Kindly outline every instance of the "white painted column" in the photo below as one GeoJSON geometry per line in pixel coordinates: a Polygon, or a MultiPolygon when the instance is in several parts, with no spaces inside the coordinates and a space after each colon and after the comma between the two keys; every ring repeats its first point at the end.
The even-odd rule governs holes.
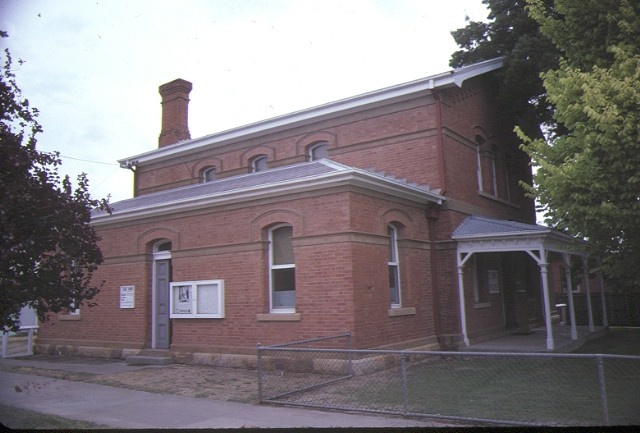
{"type": "Polygon", "coordinates": [[[538,262],[540,269],[543,293],[545,316],[546,338],[546,344],[547,350],[554,350],[555,345],[554,344],[553,332],[551,318],[551,312],[549,290],[548,267],[549,265],[546,261],[546,255],[541,250],[541,261],[538,262]]]}
{"type": "Polygon", "coordinates": [[[468,347],[470,344],[467,331],[466,314],[465,301],[464,288],[463,265],[460,257],[458,254],[458,263],[457,270],[458,274],[459,296],[461,326],[461,328],[464,343],[468,347]]]}
{"type": "Polygon", "coordinates": [[[594,324],[592,306],[590,294],[589,274],[588,269],[588,257],[582,257],[583,267],[583,276],[585,287],[587,306],[588,313],[589,331],[591,332],[595,332],[595,328],[594,324]]]}
{"type": "Polygon", "coordinates": [[[571,329],[570,333],[572,340],[577,340],[577,330],[575,316],[575,311],[574,307],[572,286],[571,277],[571,255],[568,253],[562,253],[563,258],[567,268],[565,273],[565,277],[568,294],[568,300],[570,316],[571,324],[571,329]]]}

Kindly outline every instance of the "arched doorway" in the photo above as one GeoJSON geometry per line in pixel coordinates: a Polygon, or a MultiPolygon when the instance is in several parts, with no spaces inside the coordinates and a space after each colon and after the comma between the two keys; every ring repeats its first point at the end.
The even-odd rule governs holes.
{"type": "Polygon", "coordinates": [[[165,240],[157,241],[153,246],[152,292],[152,318],[151,347],[154,349],[168,349],[170,345],[171,334],[169,314],[169,287],[171,279],[171,252],[172,245],[171,241],[165,240]]]}

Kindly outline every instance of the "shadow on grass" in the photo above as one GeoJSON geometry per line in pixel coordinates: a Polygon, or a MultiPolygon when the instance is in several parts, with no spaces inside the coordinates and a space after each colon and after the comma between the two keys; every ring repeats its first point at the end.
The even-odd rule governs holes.
{"type": "Polygon", "coordinates": [[[584,345],[575,351],[575,353],[596,354],[606,354],[629,355],[640,356],[640,328],[618,327],[612,327],[603,337],[589,342],[584,345]]]}

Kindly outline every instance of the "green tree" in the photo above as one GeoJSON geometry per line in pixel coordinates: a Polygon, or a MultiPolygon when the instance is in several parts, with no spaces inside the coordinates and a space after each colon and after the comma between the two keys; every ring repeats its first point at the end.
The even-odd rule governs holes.
{"type": "Polygon", "coordinates": [[[454,39],[461,49],[453,53],[450,60],[450,66],[458,67],[498,57],[505,57],[505,65],[501,70],[496,72],[499,84],[496,91],[497,99],[503,110],[514,115],[521,127],[531,135],[536,134],[541,135],[540,125],[554,129],[553,109],[544,97],[546,92],[539,74],[558,66],[559,51],[546,36],[540,32],[540,24],[528,15],[526,9],[526,0],[482,0],[489,10],[488,21],[469,21],[465,27],[451,32],[454,39]]]}
{"type": "Polygon", "coordinates": [[[530,0],[529,14],[540,24],[541,32],[555,44],[562,54],[559,68],[542,74],[547,99],[554,108],[554,120],[563,126],[566,132],[554,134],[544,139],[530,139],[520,130],[524,149],[538,168],[529,192],[537,197],[548,224],[587,240],[603,259],[604,270],[617,287],[640,287],[640,148],[640,3],[626,0],[557,0],[550,6],[541,0],[530,0]]]}
{"type": "MultiPolygon", "coordinates": [[[[37,120],[38,110],[29,106],[28,100],[22,98],[11,69],[12,59],[7,48],[4,67],[0,76],[0,327],[17,330],[20,308],[28,305],[36,311],[40,320],[46,320],[47,312],[58,312],[81,305],[91,306],[99,287],[91,282],[93,273],[103,258],[97,245],[98,237],[89,222],[92,208],[110,210],[107,201],[92,199],[88,191],[88,181],[85,174],[80,175],[74,188],[68,176],[61,179],[57,168],[61,163],[59,155],[41,152],[36,149],[36,134],[43,131],[37,120]]],[[[0,30],[0,37],[7,37],[7,33],[0,30]]]]}

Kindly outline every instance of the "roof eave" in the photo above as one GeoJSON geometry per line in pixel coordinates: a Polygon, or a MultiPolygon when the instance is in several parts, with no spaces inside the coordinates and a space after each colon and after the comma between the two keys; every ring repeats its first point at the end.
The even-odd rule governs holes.
{"type": "Polygon", "coordinates": [[[179,200],[117,212],[111,215],[107,214],[96,215],[92,219],[92,225],[105,225],[177,213],[197,210],[217,206],[294,194],[300,192],[308,192],[330,187],[345,185],[358,186],[395,197],[421,203],[427,203],[431,202],[441,204],[445,198],[438,194],[404,184],[357,171],[343,171],[278,183],[273,183],[239,190],[235,190],[183,200],[179,200]]]}
{"type": "Polygon", "coordinates": [[[499,69],[503,64],[504,58],[500,57],[439,74],[355,96],[254,123],[198,138],[185,141],[126,158],[118,160],[121,168],[128,168],[138,165],[196,151],[205,146],[233,141],[241,138],[246,139],[252,136],[275,131],[281,128],[286,128],[329,117],[339,115],[347,111],[397,98],[455,86],[461,87],[465,80],[499,69]]]}
{"type": "Polygon", "coordinates": [[[584,241],[559,232],[549,228],[545,230],[535,231],[507,232],[508,233],[487,233],[470,235],[452,236],[452,239],[456,241],[482,241],[501,240],[532,239],[544,241],[552,240],[567,245],[584,246],[589,244],[584,241]]]}

